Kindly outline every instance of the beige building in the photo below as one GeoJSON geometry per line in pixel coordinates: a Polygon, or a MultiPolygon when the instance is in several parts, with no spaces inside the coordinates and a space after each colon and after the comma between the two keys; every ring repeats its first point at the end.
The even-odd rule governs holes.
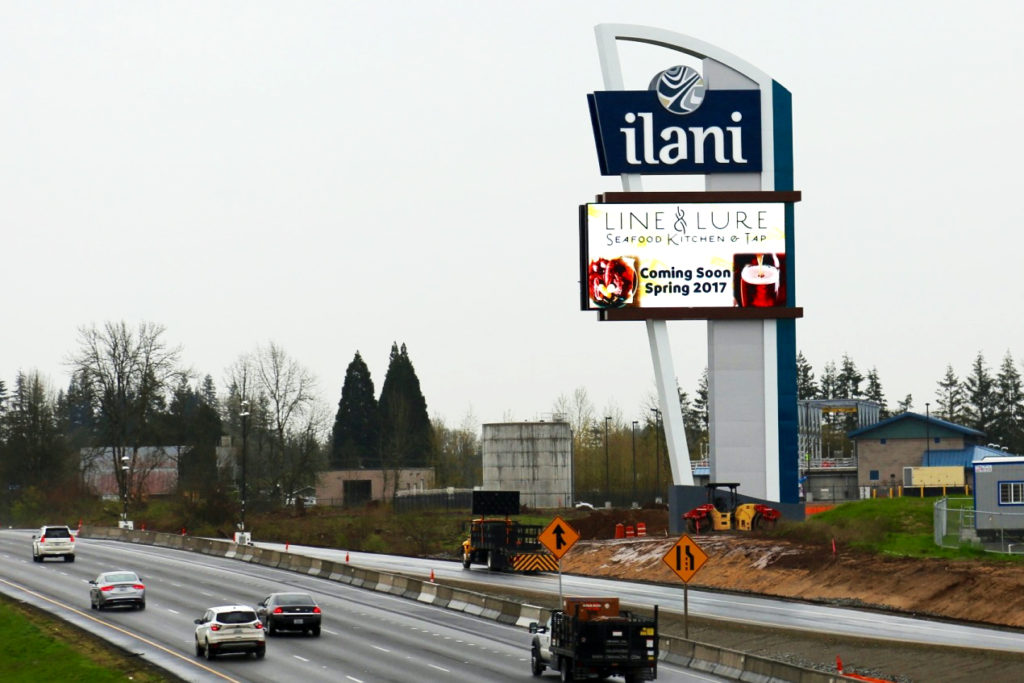
{"type": "Polygon", "coordinates": [[[360,505],[373,501],[390,500],[400,492],[422,491],[434,488],[435,473],[433,468],[409,468],[400,470],[386,469],[367,469],[335,470],[324,472],[319,476],[316,488],[316,497],[319,505],[340,506],[349,506],[360,505]]]}

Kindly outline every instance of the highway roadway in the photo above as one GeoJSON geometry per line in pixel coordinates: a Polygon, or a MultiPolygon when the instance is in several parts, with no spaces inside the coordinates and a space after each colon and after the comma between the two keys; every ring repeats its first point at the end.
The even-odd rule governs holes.
{"type": "MultiPolygon", "coordinates": [[[[735,622],[852,637],[882,639],[886,641],[995,650],[1024,653],[1024,633],[1019,632],[892,615],[874,611],[834,607],[800,602],[718,593],[690,588],[688,600],[690,615],[730,620],[735,622]]],[[[460,562],[412,558],[305,547],[289,546],[290,551],[339,562],[348,560],[357,566],[428,578],[432,569],[437,580],[479,581],[482,593],[487,585],[501,585],[558,595],[558,578],[556,574],[528,575],[492,573],[480,564],[466,571],[460,562]]],[[[683,583],[671,586],[563,575],[563,593],[567,595],[617,595],[624,603],[650,606],[658,603],[659,609],[683,614],[683,583]]],[[[256,543],[261,546],[278,550],[285,549],[282,544],[256,543]]],[[[709,564],[700,571],[713,571],[709,564]]]]}
{"type": "MultiPolygon", "coordinates": [[[[388,595],[278,569],[184,551],[91,539],[79,539],[75,563],[49,560],[40,565],[31,561],[30,530],[0,530],[0,592],[37,606],[105,638],[188,681],[350,681],[357,683],[424,681],[533,681],[529,664],[529,635],[524,629],[388,595]],[[265,660],[239,655],[225,656],[209,662],[194,656],[193,621],[209,606],[235,603],[253,605],[272,591],[301,590],[314,594],[324,611],[322,636],[280,635],[269,639],[265,660]],[[147,609],[89,610],[88,581],[102,571],[121,568],[136,570],[146,582],[147,609]]],[[[659,681],[675,682],[720,681],[724,679],[659,663],[659,681]]],[[[558,680],[555,672],[546,672],[545,680],[558,680]]]]}

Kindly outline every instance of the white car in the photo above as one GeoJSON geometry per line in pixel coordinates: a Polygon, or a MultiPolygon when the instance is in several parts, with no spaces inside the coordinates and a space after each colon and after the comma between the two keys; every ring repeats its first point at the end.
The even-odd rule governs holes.
{"type": "Polygon", "coordinates": [[[95,610],[102,610],[107,607],[119,605],[129,605],[137,609],[145,609],[145,586],[135,571],[125,570],[116,570],[102,573],[94,579],[89,581],[90,589],[90,607],[95,610]]]}
{"type": "Polygon", "coordinates": [[[201,618],[195,620],[195,653],[197,657],[205,655],[206,659],[211,660],[219,654],[241,652],[254,654],[256,658],[263,658],[265,654],[265,632],[262,624],[253,608],[241,605],[227,605],[208,608],[201,618]]]}
{"type": "Polygon", "coordinates": [[[34,562],[41,562],[48,557],[62,557],[65,562],[75,562],[75,537],[71,529],[65,525],[44,525],[37,533],[32,535],[32,557],[34,562]]]}

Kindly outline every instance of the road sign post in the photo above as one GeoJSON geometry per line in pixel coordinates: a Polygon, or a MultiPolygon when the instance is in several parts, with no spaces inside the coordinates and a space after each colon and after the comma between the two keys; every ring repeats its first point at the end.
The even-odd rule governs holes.
{"type": "Polygon", "coordinates": [[[663,558],[664,562],[675,572],[684,583],[684,637],[688,639],[688,583],[707,560],[707,556],[701,549],[689,536],[684,534],[669,550],[663,558]]]}
{"type": "Polygon", "coordinates": [[[562,588],[561,558],[579,539],[579,533],[558,516],[539,534],[538,541],[546,547],[556,558],[558,562],[559,604],[563,602],[562,588]]]}

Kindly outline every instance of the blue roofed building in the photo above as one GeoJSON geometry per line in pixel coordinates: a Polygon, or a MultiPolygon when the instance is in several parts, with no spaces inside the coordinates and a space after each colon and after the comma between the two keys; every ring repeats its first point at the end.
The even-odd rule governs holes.
{"type": "Polygon", "coordinates": [[[971,481],[967,474],[972,469],[974,460],[993,455],[1009,455],[1001,449],[985,443],[985,433],[928,415],[907,412],[866,427],[849,432],[848,436],[856,444],[858,486],[863,487],[891,487],[909,485],[937,485],[934,481],[924,483],[906,480],[922,468],[948,468],[951,473],[959,467],[960,481],[948,481],[949,486],[971,481]]]}

